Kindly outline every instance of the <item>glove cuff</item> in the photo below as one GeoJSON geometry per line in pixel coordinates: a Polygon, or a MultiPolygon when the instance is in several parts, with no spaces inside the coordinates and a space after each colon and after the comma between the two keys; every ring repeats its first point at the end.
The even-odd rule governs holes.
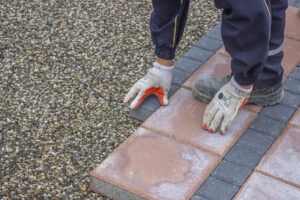
{"type": "Polygon", "coordinates": [[[154,62],[153,67],[159,70],[166,71],[172,71],[174,67],[174,65],[170,66],[166,66],[161,64],[157,62],[154,62]]]}
{"type": "Polygon", "coordinates": [[[249,89],[241,87],[235,80],[233,75],[229,83],[230,87],[234,89],[234,90],[237,94],[245,96],[249,94],[250,94],[253,89],[253,86],[250,88],[249,89]]]}

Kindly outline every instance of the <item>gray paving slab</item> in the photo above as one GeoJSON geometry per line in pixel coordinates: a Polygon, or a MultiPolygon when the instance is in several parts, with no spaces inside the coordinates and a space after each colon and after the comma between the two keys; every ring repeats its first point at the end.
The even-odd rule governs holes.
{"type": "Polygon", "coordinates": [[[288,121],[295,111],[295,109],[291,107],[286,106],[281,104],[277,104],[279,105],[269,106],[264,108],[260,113],[260,115],[264,115],[268,117],[279,121],[285,123],[288,121]]]}
{"type": "Polygon", "coordinates": [[[284,128],[286,125],[287,124],[268,118],[268,117],[263,115],[259,115],[250,126],[250,128],[254,129],[260,132],[273,137],[277,137],[284,128]]]}
{"type": "Polygon", "coordinates": [[[294,79],[290,77],[284,82],[283,86],[284,84],[284,89],[293,93],[300,94],[300,80],[298,80],[294,79]]]}
{"type": "Polygon", "coordinates": [[[181,86],[182,84],[191,74],[188,72],[183,71],[178,69],[174,69],[173,72],[173,77],[172,84],[177,86],[181,86]]]}
{"type": "Polygon", "coordinates": [[[248,148],[254,151],[265,154],[266,152],[272,144],[274,142],[275,138],[264,134],[260,133],[253,129],[247,129],[244,134],[240,137],[237,143],[244,147],[248,148]]]}
{"type": "Polygon", "coordinates": [[[221,162],[212,173],[211,176],[225,181],[238,186],[241,186],[243,183],[251,173],[254,170],[251,168],[247,167],[238,165],[234,163],[224,160],[221,161],[221,162]]]}
{"type": "Polygon", "coordinates": [[[288,4],[291,6],[296,6],[298,2],[298,0],[288,0],[288,4]]]}
{"type": "Polygon", "coordinates": [[[196,194],[204,197],[210,200],[228,200],[232,199],[235,194],[238,190],[238,186],[236,186],[213,177],[209,177],[203,184],[196,193],[196,194]]]}
{"type": "Polygon", "coordinates": [[[209,200],[205,198],[197,195],[195,195],[189,200],[209,200]]]}
{"type": "Polygon", "coordinates": [[[219,40],[209,37],[205,36],[203,37],[198,41],[195,43],[196,48],[197,47],[202,48],[210,51],[215,52],[222,47],[223,43],[221,40],[219,40]]]}
{"type": "Polygon", "coordinates": [[[193,60],[189,58],[185,57],[182,57],[174,63],[174,68],[177,69],[191,73],[193,73],[200,68],[203,64],[203,62],[193,60]]]}
{"type": "Polygon", "coordinates": [[[211,29],[211,31],[206,34],[206,36],[214,39],[221,40],[222,42],[221,29],[221,23],[222,22],[218,23],[215,27],[211,29]]]}
{"type": "Polygon", "coordinates": [[[300,67],[296,67],[289,76],[290,77],[294,79],[300,80],[300,67]]]}
{"type": "Polygon", "coordinates": [[[200,48],[196,47],[192,47],[184,56],[194,60],[197,61],[201,61],[199,62],[205,63],[211,56],[215,54],[216,53],[200,48]]]}
{"type": "Polygon", "coordinates": [[[240,165],[243,166],[254,168],[258,163],[260,161],[264,154],[260,153],[257,152],[244,147],[241,145],[235,144],[229,152],[225,155],[224,159],[240,165]]]}
{"type": "Polygon", "coordinates": [[[129,112],[131,117],[132,117],[139,120],[144,121],[155,111],[151,111],[141,107],[137,108],[139,109],[134,110],[130,110],[129,112]]]}
{"type": "Polygon", "coordinates": [[[285,96],[281,103],[280,104],[286,105],[294,108],[298,108],[299,105],[300,107],[300,95],[294,93],[288,92],[290,91],[285,91],[285,96]]]}

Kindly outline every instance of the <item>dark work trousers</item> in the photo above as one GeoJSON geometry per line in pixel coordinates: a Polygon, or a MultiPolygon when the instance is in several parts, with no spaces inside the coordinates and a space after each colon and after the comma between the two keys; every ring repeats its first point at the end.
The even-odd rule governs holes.
{"type": "MultiPolygon", "coordinates": [[[[216,7],[223,9],[221,33],[225,48],[232,57],[231,65],[232,73],[239,84],[244,85],[249,85],[254,84],[254,88],[263,88],[275,85],[282,81],[283,70],[281,64],[283,55],[282,46],[284,36],[285,18],[285,11],[288,5],[287,0],[215,0],[216,7]]],[[[189,0],[152,0],[154,10],[151,17],[150,28],[153,41],[155,45],[155,54],[159,57],[165,59],[173,59],[175,55],[175,51],[183,33],[188,11],[189,0]]]]}

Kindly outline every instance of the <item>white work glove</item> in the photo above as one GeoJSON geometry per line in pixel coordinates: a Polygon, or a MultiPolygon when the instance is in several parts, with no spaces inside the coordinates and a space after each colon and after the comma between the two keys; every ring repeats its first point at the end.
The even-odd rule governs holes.
{"type": "Polygon", "coordinates": [[[235,117],[243,106],[247,101],[250,96],[250,92],[252,91],[252,88],[248,89],[242,88],[234,79],[234,77],[232,77],[230,82],[225,85],[220,89],[206,108],[203,119],[203,123],[202,125],[204,129],[208,130],[212,133],[215,132],[221,123],[220,131],[221,135],[225,133],[235,117]]]}
{"type": "Polygon", "coordinates": [[[125,97],[124,99],[124,103],[128,102],[128,101],[136,95],[135,99],[132,102],[129,108],[133,110],[138,108],[145,98],[152,94],[155,94],[158,98],[162,106],[163,105],[167,105],[168,103],[168,92],[169,92],[172,80],[172,71],[174,67],[172,66],[165,66],[155,62],[152,68],[150,68],[148,72],[143,78],[136,82],[125,97]]]}

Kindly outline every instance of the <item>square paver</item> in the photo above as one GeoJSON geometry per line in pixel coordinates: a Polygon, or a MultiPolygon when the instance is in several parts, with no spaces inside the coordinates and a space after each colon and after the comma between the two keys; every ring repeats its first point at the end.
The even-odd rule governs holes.
{"type": "Polygon", "coordinates": [[[281,122],[286,123],[288,121],[295,111],[295,109],[290,107],[279,104],[278,105],[270,106],[264,108],[260,113],[260,114],[268,117],[281,122]]]}
{"type": "Polygon", "coordinates": [[[202,183],[208,176],[218,162],[218,158],[207,153],[154,133],[142,128],[140,128],[122,144],[111,154],[96,168],[91,173],[91,181],[90,185],[92,190],[103,194],[113,199],[124,199],[128,200],[135,199],[152,199],[161,200],[165,199],[172,200],[189,200],[202,183]]]}
{"type": "Polygon", "coordinates": [[[289,122],[289,124],[300,127],[300,108],[298,108],[296,112],[294,114],[289,122]]]}
{"type": "Polygon", "coordinates": [[[277,139],[274,145],[273,145],[259,165],[258,169],[263,171],[267,173],[280,178],[296,184],[300,186],[300,167],[299,169],[300,163],[300,128],[287,128],[284,132],[279,139],[277,139]]]}
{"type": "Polygon", "coordinates": [[[261,115],[259,115],[251,125],[250,128],[254,129],[260,132],[273,137],[277,137],[279,135],[286,125],[286,124],[272,119],[267,116],[261,115]]]}
{"type": "Polygon", "coordinates": [[[293,107],[294,108],[298,108],[299,105],[300,107],[300,93],[299,95],[294,93],[288,92],[290,91],[285,91],[285,95],[281,103],[281,104],[293,107]]]}
{"type": "Polygon", "coordinates": [[[223,181],[212,177],[209,177],[196,193],[210,200],[227,200],[231,199],[238,190],[238,187],[229,183],[223,181]]]}
{"type": "Polygon", "coordinates": [[[263,156],[264,154],[257,152],[245,147],[242,145],[237,144],[233,146],[233,147],[226,155],[224,159],[240,165],[243,166],[253,168],[256,166],[263,156]]]}
{"type": "Polygon", "coordinates": [[[178,140],[195,146],[201,149],[216,153],[219,155],[224,155],[247,128],[256,117],[255,113],[242,109],[228,130],[224,135],[219,134],[219,132],[212,134],[202,128],[202,120],[204,111],[207,104],[202,103],[193,98],[192,91],[182,88],[171,98],[169,106],[162,107],[144,122],[143,126],[170,137],[174,137],[178,140]]]}
{"type": "Polygon", "coordinates": [[[300,96],[300,80],[295,79],[291,78],[288,78],[284,83],[284,89],[293,93],[299,94],[300,96]]]}
{"type": "Polygon", "coordinates": [[[288,200],[294,200],[299,199],[300,195],[300,189],[271,178],[269,177],[256,172],[257,173],[253,173],[247,182],[234,198],[234,200],[288,200]]]}
{"type": "Polygon", "coordinates": [[[214,54],[214,52],[200,48],[196,47],[192,47],[184,56],[192,59],[196,61],[198,61],[204,63],[214,54]]]}
{"type": "Polygon", "coordinates": [[[286,36],[296,40],[300,41],[300,28],[299,30],[300,24],[300,17],[298,17],[298,8],[289,6],[286,12],[286,19],[285,36],[286,36]]]}
{"type": "Polygon", "coordinates": [[[246,131],[241,137],[238,141],[238,145],[239,144],[254,151],[256,151],[264,154],[269,148],[272,144],[275,139],[275,138],[258,132],[253,129],[247,129],[246,131]]]}
{"type": "Polygon", "coordinates": [[[203,64],[203,62],[193,60],[186,57],[182,57],[174,63],[174,68],[177,69],[191,73],[192,73],[199,69],[203,64]]]}
{"type": "Polygon", "coordinates": [[[224,160],[222,160],[222,161],[212,173],[211,176],[225,181],[235,185],[241,186],[247,178],[251,173],[253,169],[248,167],[241,166],[231,162],[224,160]]]}
{"type": "Polygon", "coordinates": [[[223,44],[223,42],[219,40],[216,40],[216,39],[205,36],[200,39],[200,40],[195,43],[195,46],[198,47],[209,50],[213,52],[216,52],[223,44]]]}
{"type": "Polygon", "coordinates": [[[297,66],[290,75],[290,77],[292,77],[294,79],[300,80],[300,68],[298,64],[298,68],[297,66]]]}

